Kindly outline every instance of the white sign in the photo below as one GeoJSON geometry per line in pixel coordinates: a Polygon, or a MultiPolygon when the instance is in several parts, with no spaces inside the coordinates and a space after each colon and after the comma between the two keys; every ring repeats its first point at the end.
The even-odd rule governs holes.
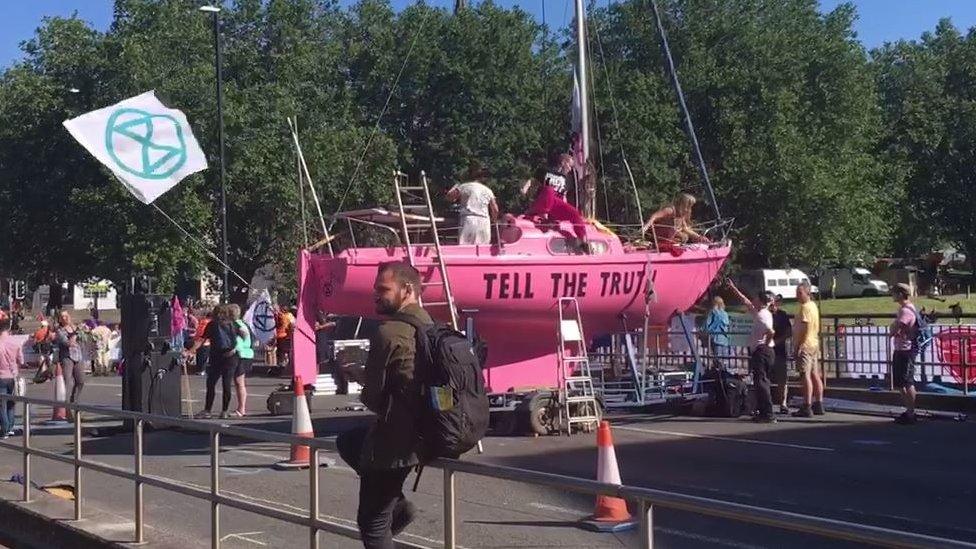
{"type": "Polygon", "coordinates": [[[133,195],[147,205],[179,183],[183,178],[207,168],[206,158],[195,138],[186,117],[181,111],[168,108],[157,99],[153,90],[115,104],[63,122],[70,134],[95,157],[112,171],[133,195]]]}
{"type": "Polygon", "coordinates": [[[275,336],[275,317],[272,306],[270,295],[267,290],[262,290],[258,297],[247,310],[244,316],[245,321],[251,329],[260,343],[266,344],[275,336]]]}

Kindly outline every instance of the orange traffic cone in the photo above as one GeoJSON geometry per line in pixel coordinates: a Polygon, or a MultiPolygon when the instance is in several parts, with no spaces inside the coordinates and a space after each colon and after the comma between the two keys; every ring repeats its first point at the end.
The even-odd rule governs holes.
{"type": "MultiPolygon", "coordinates": [[[[635,528],[637,524],[628,512],[626,503],[622,498],[601,495],[596,498],[594,514],[582,521],[582,527],[599,532],[618,532],[635,528]]],[[[612,439],[612,435],[609,422],[601,421],[597,432],[598,460],[597,478],[598,482],[621,485],[621,480],[612,439]]]]}
{"type": "MultiPolygon", "coordinates": [[[[292,434],[303,438],[314,438],[314,433],[307,401],[304,392],[304,385],[300,376],[293,379],[294,393],[292,428],[292,434]]],[[[289,469],[306,468],[310,466],[310,450],[308,446],[292,444],[291,449],[291,455],[289,460],[275,463],[275,469],[289,469]]]]}
{"type": "MultiPolygon", "coordinates": [[[[55,390],[54,400],[58,402],[66,402],[67,398],[62,368],[60,364],[56,364],[54,368],[54,392],[55,390]]],[[[53,407],[52,418],[44,423],[46,425],[59,425],[67,423],[67,410],[63,407],[53,407]]]]}

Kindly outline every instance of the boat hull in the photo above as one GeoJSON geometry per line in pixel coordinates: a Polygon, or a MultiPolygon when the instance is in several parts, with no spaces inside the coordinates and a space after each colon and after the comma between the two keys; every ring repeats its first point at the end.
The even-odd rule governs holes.
{"type": "MultiPolygon", "coordinates": [[[[685,250],[681,255],[652,252],[634,252],[592,256],[583,255],[543,256],[536,254],[503,253],[491,246],[444,246],[448,276],[460,318],[473,317],[476,332],[489,345],[486,381],[493,391],[536,386],[556,385],[557,307],[558,297],[575,297],[579,304],[587,338],[621,330],[624,321],[633,329],[642,322],[646,301],[651,324],[664,324],[676,310],[684,311],[691,307],[707,289],[729,254],[729,246],[685,250]]],[[[310,326],[319,310],[342,315],[375,316],[372,287],[380,263],[406,260],[404,248],[370,248],[346,251],[334,257],[303,252],[299,260],[300,288],[300,307],[295,345],[296,373],[314,376],[314,336],[310,326]]],[[[444,301],[433,246],[418,246],[410,249],[425,284],[424,300],[429,303],[444,301]]],[[[447,322],[447,308],[429,307],[433,317],[447,322]]]]}

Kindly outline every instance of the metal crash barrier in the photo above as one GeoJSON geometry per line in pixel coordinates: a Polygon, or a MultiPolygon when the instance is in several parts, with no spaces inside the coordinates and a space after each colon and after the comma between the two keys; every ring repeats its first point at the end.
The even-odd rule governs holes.
{"type": "MultiPolygon", "coordinates": [[[[299,437],[292,435],[193,420],[178,419],[98,406],[75,404],[35,398],[0,395],[0,402],[12,400],[23,404],[23,432],[20,444],[0,440],[0,448],[19,451],[23,458],[23,502],[30,502],[32,456],[41,457],[70,465],[74,468],[74,520],[82,519],[84,496],[82,470],[86,469],[132,481],[134,489],[134,543],[145,543],[144,487],[149,486],[211,502],[211,546],[216,549],[221,546],[221,509],[225,506],[305,527],[309,533],[309,548],[319,548],[319,532],[327,532],[356,539],[360,536],[355,528],[322,519],[319,514],[319,467],[310,467],[308,474],[309,510],[304,514],[224,496],[220,488],[220,461],[221,435],[248,440],[309,446],[312,464],[319,464],[319,451],[335,449],[332,441],[299,437]],[[205,490],[170,479],[143,473],[144,429],[145,424],[168,426],[209,435],[211,489],[205,490]],[[133,425],[133,468],[127,469],[84,459],[82,448],[83,418],[85,414],[131,421],[133,425]],[[32,409],[39,406],[68,408],[75,414],[73,455],[69,456],[30,446],[32,409]]],[[[613,496],[639,503],[640,547],[653,548],[654,508],[665,508],[840,540],[897,548],[976,548],[976,544],[930,536],[653,489],[608,484],[580,478],[467,461],[441,459],[429,465],[443,469],[443,509],[444,549],[457,548],[457,492],[454,478],[459,473],[551,488],[583,494],[613,496]]],[[[398,540],[398,547],[423,548],[428,547],[398,540]]]]}
{"type": "MultiPolygon", "coordinates": [[[[0,447],[21,452],[23,459],[23,501],[30,502],[31,458],[37,456],[74,466],[75,497],[74,519],[82,519],[84,492],[81,471],[85,469],[133,481],[135,521],[134,543],[145,543],[145,516],[143,502],[143,487],[150,486],[211,502],[210,520],[211,548],[219,548],[221,544],[220,511],[225,506],[308,528],[310,548],[319,548],[319,531],[357,539],[360,533],[354,528],[322,519],[319,515],[319,467],[310,467],[308,475],[309,506],[307,515],[224,496],[220,489],[220,461],[221,435],[248,440],[309,446],[312,463],[319,463],[319,451],[335,449],[332,441],[303,438],[291,435],[198,421],[172,418],[97,406],[66,403],[34,398],[0,395],[0,402],[9,399],[23,404],[24,430],[20,444],[0,440],[0,447]],[[210,490],[204,490],[174,480],[147,474],[143,470],[143,430],[146,424],[169,426],[210,435],[210,490]],[[133,421],[133,468],[127,469],[84,459],[82,451],[82,428],[84,414],[133,421]],[[68,456],[31,446],[31,411],[36,406],[62,406],[74,411],[74,453],[68,456]]],[[[455,476],[459,473],[548,487],[584,494],[614,496],[637,502],[640,507],[640,543],[643,548],[653,547],[654,508],[666,508],[840,540],[890,547],[963,547],[976,548],[976,544],[871,526],[647,488],[606,484],[591,480],[474,462],[442,459],[431,464],[444,472],[444,548],[457,548],[457,498],[455,476]]],[[[400,541],[398,547],[421,548],[426,546],[400,541]]]]}
{"type": "MultiPolygon", "coordinates": [[[[690,339],[684,332],[663,326],[650,326],[646,340],[646,349],[640,348],[630,358],[620,341],[626,334],[615,334],[610,345],[595,349],[591,361],[596,372],[595,381],[609,392],[631,391],[629,365],[634,362],[639,371],[658,376],[694,372],[695,368],[717,366],[744,376],[749,374],[748,330],[737,329],[724,334],[731,344],[714,346],[711,335],[690,321],[692,331],[690,339]]],[[[888,329],[893,316],[843,315],[821,315],[820,362],[827,385],[843,380],[855,386],[859,383],[867,387],[895,389],[890,369],[893,343],[888,329]]],[[[920,350],[915,361],[915,379],[919,392],[937,392],[950,395],[969,396],[976,377],[976,315],[960,315],[931,325],[931,338],[920,350]]],[[[791,355],[786,365],[790,376],[796,376],[791,355]]],[[[637,343],[643,342],[640,332],[634,332],[631,339],[637,343]]],[[[786,346],[789,353],[792,348],[792,342],[787,339],[786,346]]]]}

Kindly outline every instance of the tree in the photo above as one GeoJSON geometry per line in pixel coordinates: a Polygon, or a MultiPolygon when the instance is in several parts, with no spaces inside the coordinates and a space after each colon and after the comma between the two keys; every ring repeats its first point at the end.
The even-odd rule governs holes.
{"type": "Polygon", "coordinates": [[[976,176],[972,173],[976,155],[976,90],[976,34],[972,31],[963,37],[948,19],[939,22],[933,33],[925,33],[919,41],[904,41],[884,46],[873,53],[885,117],[885,157],[902,172],[907,188],[898,209],[903,229],[899,235],[899,246],[903,251],[916,252],[928,251],[942,239],[964,248],[971,261],[976,255],[976,176]]]}
{"type": "MultiPolygon", "coordinates": [[[[725,2],[721,0],[673,0],[663,3],[665,22],[686,95],[723,213],[736,218],[739,258],[751,265],[815,263],[822,258],[853,259],[884,250],[890,226],[882,169],[874,154],[879,138],[879,114],[864,50],[852,35],[853,8],[843,5],[828,15],[819,14],[815,0],[725,2]]],[[[669,95],[655,28],[643,2],[624,2],[598,14],[608,72],[628,90],[637,87],[642,93],[618,94],[618,110],[633,125],[602,128],[603,133],[622,142],[646,196],[656,197],[654,207],[679,188],[698,188],[697,174],[688,161],[687,144],[675,133],[679,120],[673,96],[669,95]]],[[[614,150],[607,168],[622,181],[614,150]]],[[[599,118],[611,121],[612,113],[604,111],[599,118]]]]}

